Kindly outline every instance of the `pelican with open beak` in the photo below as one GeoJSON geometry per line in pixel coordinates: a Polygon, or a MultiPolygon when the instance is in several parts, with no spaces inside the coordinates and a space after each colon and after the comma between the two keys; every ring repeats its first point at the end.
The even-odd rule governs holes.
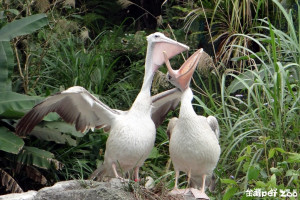
{"type": "Polygon", "coordinates": [[[193,99],[193,93],[189,85],[193,74],[197,66],[203,52],[203,50],[199,49],[181,66],[179,70],[173,70],[167,57],[167,53],[164,51],[165,60],[168,70],[168,75],[170,82],[180,89],[182,91],[180,111],[178,118],[172,118],[169,123],[167,131],[170,138],[169,151],[174,166],[175,174],[175,187],[169,194],[183,194],[189,191],[193,193],[196,198],[210,199],[205,193],[205,183],[206,177],[211,175],[218,162],[220,154],[220,148],[218,140],[219,134],[219,126],[216,118],[212,116],[206,117],[197,115],[194,110],[191,102],[193,99]],[[188,185],[190,186],[191,181],[195,183],[199,182],[199,177],[202,184],[201,186],[199,191],[196,184],[194,188],[182,189],[178,189],[178,179],[180,170],[188,174],[188,185]]]}

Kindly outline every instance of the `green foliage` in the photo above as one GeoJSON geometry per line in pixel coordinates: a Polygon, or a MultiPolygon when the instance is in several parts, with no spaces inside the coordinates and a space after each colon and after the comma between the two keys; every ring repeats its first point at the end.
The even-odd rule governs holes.
{"type": "Polygon", "coordinates": [[[1,41],[0,44],[0,61],[1,69],[0,82],[1,80],[0,89],[1,87],[0,91],[10,91],[11,89],[11,79],[10,79],[13,63],[13,53],[9,42],[1,41]]]}
{"type": "MultiPolygon", "coordinates": [[[[10,42],[13,38],[25,35],[30,34],[48,24],[47,17],[45,14],[39,14],[22,18],[6,24],[0,30],[0,64],[1,68],[0,85],[1,89],[0,106],[1,124],[4,124],[8,128],[0,127],[0,149],[5,152],[6,152],[0,162],[6,161],[15,162],[14,159],[18,156],[17,163],[29,165],[33,165],[41,168],[50,166],[48,162],[54,162],[53,156],[49,156],[50,152],[44,151],[40,151],[40,152],[32,147],[25,147],[22,139],[16,136],[11,131],[12,128],[11,121],[6,119],[12,119],[20,117],[24,114],[24,110],[29,109],[36,104],[40,97],[30,97],[16,93],[11,91],[11,76],[13,72],[14,62],[14,57],[10,42]],[[11,154],[17,154],[15,155],[7,156],[11,154]]],[[[3,169],[1,169],[1,179],[2,185],[6,187],[7,190],[18,192],[22,191],[22,190],[16,181],[3,169]]]]}
{"type": "Polygon", "coordinates": [[[4,127],[0,127],[0,150],[4,151],[9,153],[18,154],[23,147],[24,143],[24,141],[20,138],[9,131],[5,128],[4,127]]]}
{"type": "MultiPolygon", "coordinates": [[[[81,33],[77,34],[69,32],[77,29],[71,28],[77,26],[66,18],[58,19],[52,30],[46,29],[40,30],[35,38],[28,36],[21,36],[38,26],[32,26],[44,21],[35,17],[36,22],[15,30],[18,34],[12,34],[19,37],[13,42],[14,52],[11,50],[9,55],[6,50],[1,52],[0,61],[8,63],[10,68],[7,73],[1,73],[0,84],[13,83],[8,90],[1,92],[0,107],[1,124],[12,130],[10,131],[3,127],[0,143],[6,143],[1,148],[3,156],[0,161],[13,167],[5,169],[10,174],[15,174],[14,179],[21,181],[20,187],[24,187],[24,183],[30,179],[39,184],[51,184],[50,180],[54,181],[76,178],[87,178],[92,171],[101,161],[98,152],[105,147],[106,135],[92,134],[85,135],[77,132],[73,126],[60,121],[57,115],[50,114],[32,131],[27,139],[20,139],[12,133],[16,120],[46,96],[74,85],[80,85],[95,92],[105,102],[110,106],[120,109],[127,109],[131,104],[137,92],[138,85],[127,80],[134,80],[137,84],[142,77],[137,78],[127,70],[131,68],[137,75],[142,74],[144,70],[145,40],[145,31],[137,34],[124,34],[122,26],[116,26],[111,30],[106,30],[101,33],[93,40],[88,37],[82,37],[81,33]],[[23,91],[35,96],[29,96],[16,93],[10,90],[23,91]],[[131,57],[143,60],[132,64],[131,57]],[[27,172],[29,167],[35,172],[27,172]],[[26,168],[26,173],[23,172],[20,168],[26,168]],[[18,66],[18,70],[13,70],[14,66],[18,66]]],[[[2,31],[10,28],[9,22],[2,31]]],[[[11,24],[18,25],[19,21],[15,20],[11,24]]],[[[2,44],[10,46],[10,42],[3,42],[2,44]]],[[[57,17],[57,13],[53,12],[53,17],[57,17]]],[[[38,16],[45,16],[45,14],[39,14],[38,16]]],[[[30,15],[29,19],[34,21],[30,15]]],[[[25,23],[22,17],[21,22],[25,23]]],[[[5,45],[3,49],[7,50],[5,45]]]]}
{"type": "Polygon", "coordinates": [[[21,94],[9,91],[10,92],[0,92],[0,117],[2,118],[9,119],[13,119],[22,117],[26,111],[30,109],[40,101],[44,98],[36,96],[28,96],[21,94]]]}
{"type": "Polygon", "coordinates": [[[187,2],[182,6],[177,5],[173,8],[186,14],[187,15],[183,18],[185,22],[184,28],[186,32],[193,31],[189,39],[192,39],[209,53],[214,56],[216,63],[220,67],[233,69],[240,72],[243,71],[244,64],[238,62],[234,63],[230,62],[232,58],[246,55],[248,51],[238,50],[232,46],[237,45],[256,51],[258,47],[251,40],[238,34],[250,34],[256,32],[252,28],[259,24],[258,19],[268,17],[275,21],[273,17],[277,18],[278,14],[276,7],[269,1],[249,1],[215,0],[213,1],[201,1],[187,2]]]}
{"type": "Polygon", "coordinates": [[[12,73],[14,62],[13,51],[10,45],[9,41],[16,37],[24,35],[29,34],[43,27],[48,24],[47,16],[44,14],[38,14],[19,19],[7,24],[0,28],[0,64],[1,68],[0,68],[2,72],[0,78],[1,83],[0,87],[0,91],[11,91],[11,86],[10,77],[12,73]]]}
{"type": "MultiPolygon", "coordinates": [[[[144,70],[144,63],[146,48],[146,32],[131,30],[133,26],[126,26],[130,20],[120,21],[119,17],[106,19],[119,11],[114,2],[100,1],[76,1],[80,6],[65,5],[62,0],[57,5],[49,4],[47,9],[41,9],[27,1],[19,1],[5,6],[6,10],[0,12],[0,41],[0,157],[1,167],[0,172],[2,180],[7,180],[4,185],[8,190],[9,180],[15,183],[16,190],[32,183],[40,187],[60,180],[75,179],[86,179],[99,163],[103,163],[107,135],[100,131],[83,134],[76,131],[73,126],[61,121],[57,115],[50,114],[37,126],[27,138],[18,138],[13,132],[16,121],[27,111],[45,97],[74,85],[80,85],[91,91],[110,107],[124,110],[129,108],[141,86],[144,70]],[[39,29],[48,22],[44,14],[30,15],[37,12],[48,12],[50,27],[39,29]],[[15,92],[23,92],[32,96],[20,94],[15,92]],[[39,31],[33,34],[34,29],[39,31]],[[17,37],[9,42],[12,37],[17,37]]],[[[245,197],[245,192],[248,188],[275,189],[294,189],[300,187],[299,175],[299,153],[300,111],[299,74],[300,64],[299,23],[300,14],[294,10],[287,12],[287,6],[275,1],[188,1],[184,3],[175,0],[165,2],[163,17],[174,28],[173,32],[177,38],[184,38],[181,27],[184,18],[188,39],[187,44],[194,48],[205,40],[215,44],[215,68],[209,75],[195,74],[192,86],[195,92],[194,108],[198,114],[216,116],[221,127],[220,141],[222,154],[215,172],[217,179],[216,191],[211,194],[216,199],[252,199],[245,197]]],[[[156,145],[141,170],[141,177],[152,176],[155,181],[155,193],[163,195],[174,186],[174,173],[168,151],[169,142],[166,133],[167,121],[157,129],[156,145]]],[[[180,175],[181,187],[186,187],[186,175],[180,175]]],[[[177,115],[178,111],[168,114],[168,119],[177,115]]]]}
{"type": "Polygon", "coordinates": [[[67,124],[64,122],[54,121],[52,121],[48,122],[44,122],[34,128],[34,130],[29,134],[41,140],[48,141],[52,141],[58,144],[68,144],[71,146],[75,146],[77,145],[77,141],[71,136],[77,137],[79,138],[84,136],[85,135],[80,132],[76,131],[75,127],[73,125],[67,124]]]}
{"type": "Polygon", "coordinates": [[[32,15],[12,22],[7,24],[0,29],[0,41],[9,41],[16,37],[24,35],[30,34],[35,31],[38,30],[48,24],[47,16],[44,14],[38,14],[36,15],[32,15]]]}
{"type": "Polygon", "coordinates": [[[60,168],[60,164],[57,160],[53,159],[55,155],[47,151],[33,147],[25,147],[21,150],[23,151],[18,155],[17,160],[17,162],[22,163],[20,164],[32,165],[37,167],[46,169],[50,168],[50,164],[52,163],[54,164],[56,169],[58,169],[60,168]]]}
{"type": "MultiPolygon", "coordinates": [[[[200,107],[204,109],[204,113],[216,115],[221,126],[221,145],[222,153],[219,166],[216,172],[221,179],[221,187],[224,192],[223,199],[236,198],[241,199],[245,198],[245,192],[248,188],[252,189],[257,188],[267,191],[273,188],[280,189],[292,189],[299,188],[300,181],[299,176],[299,157],[300,141],[298,136],[300,125],[299,117],[300,109],[299,60],[300,56],[299,45],[299,33],[295,28],[300,21],[291,21],[293,13],[288,13],[278,2],[273,0],[287,21],[289,33],[275,27],[268,20],[258,20],[262,24],[253,28],[253,34],[234,34],[258,46],[260,51],[255,53],[251,48],[234,44],[227,47],[243,53],[243,56],[232,58],[233,63],[238,61],[248,68],[238,75],[229,71],[220,77],[220,95],[214,93],[213,89],[202,81],[201,86],[208,98],[195,98],[200,107]]],[[[202,80],[203,76],[198,78],[202,80]]]]}

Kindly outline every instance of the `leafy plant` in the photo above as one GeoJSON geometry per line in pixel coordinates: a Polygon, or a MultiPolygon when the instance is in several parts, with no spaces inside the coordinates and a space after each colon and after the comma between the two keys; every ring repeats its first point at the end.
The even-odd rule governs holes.
{"type": "MultiPolygon", "coordinates": [[[[7,152],[1,159],[1,162],[13,161],[14,156],[8,156],[6,155],[14,154],[19,155],[21,159],[25,157],[20,156],[25,152],[25,149],[30,149],[30,147],[24,147],[24,141],[20,138],[14,135],[10,119],[22,116],[22,110],[33,106],[40,97],[28,97],[24,95],[18,94],[11,91],[11,76],[14,65],[14,58],[12,49],[10,45],[10,40],[16,37],[29,34],[39,29],[48,24],[47,18],[45,14],[38,14],[16,20],[5,25],[0,30],[0,59],[1,75],[0,83],[1,89],[0,111],[1,119],[1,124],[6,127],[0,127],[1,136],[0,143],[0,150],[7,152]]],[[[15,192],[22,192],[22,190],[18,184],[3,167],[1,170],[1,179],[2,185],[6,187],[6,189],[15,192]]],[[[27,164],[34,164],[39,167],[50,161],[43,156],[39,158],[31,155],[32,160],[27,160],[27,164]],[[41,160],[36,163],[36,159],[41,160]]],[[[32,149],[31,153],[38,153],[40,149],[32,149]]]]}
{"type": "Polygon", "coordinates": [[[244,48],[248,48],[254,51],[257,51],[257,45],[247,38],[238,34],[250,34],[254,32],[252,28],[259,24],[258,19],[268,17],[275,21],[275,16],[277,19],[277,14],[276,7],[268,1],[234,1],[228,0],[224,1],[218,0],[212,1],[202,1],[186,2],[185,6],[177,5],[173,7],[173,8],[187,14],[184,19],[185,23],[184,28],[187,33],[193,32],[189,38],[194,41],[207,52],[214,57],[215,63],[219,67],[233,69],[240,72],[243,71],[243,64],[239,62],[232,63],[230,58],[243,56],[248,53],[242,49],[238,50],[233,47],[235,45],[243,46],[244,48]]]}
{"type": "MultiPolygon", "coordinates": [[[[18,60],[19,72],[26,74],[26,78],[13,74],[15,89],[18,83],[27,82],[23,87],[26,93],[34,95],[39,94],[46,95],[74,85],[80,85],[92,90],[101,95],[102,101],[107,102],[110,106],[122,109],[132,104],[132,96],[136,95],[138,85],[129,83],[127,79],[138,80],[128,72],[128,68],[133,68],[134,72],[140,74],[143,70],[143,62],[131,63],[128,55],[133,55],[138,58],[144,55],[145,48],[140,48],[145,42],[145,33],[125,35],[119,26],[112,31],[105,31],[93,40],[86,41],[79,37],[69,34],[59,35],[60,39],[57,39],[58,34],[44,30],[39,31],[37,41],[44,40],[47,44],[40,49],[32,42],[28,44],[25,54],[30,54],[30,58],[25,65],[24,72],[20,67],[25,60],[18,60]],[[30,62],[30,69],[26,67],[30,62]],[[128,48],[129,45],[135,48],[128,48]]],[[[1,160],[4,166],[17,165],[18,167],[7,167],[9,173],[14,175],[15,182],[22,180],[20,188],[26,187],[22,182],[29,178],[41,185],[49,184],[54,181],[76,178],[87,178],[100,161],[98,151],[105,146],[106,136],[98,133],[85,135],[77,132],[73,126],[60,121],[57,115],[50,114],[31,132],[29,138],[21,139],[13,134],[15,119],[19,119],[27,111],[44,98],[37,96],[27,96],[9,91],[2,93],[0,100],[0,114],[2,118],[1,124],[9,128],[10,130],[4,129],[0,141],[6,143],[0,149],[6,152],[1,160]],[[10,155],[14,152],[15,156],[10,155]],[[86,161],[93,160],[93,162],[86,161]]],[[[17,59],[20,58],[15,50],[17,59]]],[[[11,80],[10,75],[6,80],[11,80]]]]}
{"type": "MultiPolygon", "coordinates": [[[[11,76],[14,64],[13,51],[10,45],[10,40],[16,37],[32,33],[33,32],[48,24],[48,22],[47,18],[45,14],[39,14],[37,15],[33,15],[28,17],[13,21],[13,22],[7,24],[0,29],[0,56],[1,60],[0,61],[1,71],[3,71],[3,73],[1,73],[1,83],[0,87],[1,89],[0,91],[10,91],[11,89],[10,76],[11,76]]],[[[22,73],[21,70],[20,73],[22,73]]]]}
{"type": "Polygon", "coordinates": [[[298,152],[300,143],[298,135],[300,126],[299,115],[300,110],[299,59],[300,55],[299,46],[299,32],[294,28],[300,25],[292,21],[292,13],[287,13],[280,3],[274,0],[275,3],[287,22],[289,32],[287,33],[275,27],[268,20],[259,20],[261,25],[253,28],[254,34],[235,34],[258,45],[261,51],[255,52],[250,48],[240,45],[231,45],[227,47],[242,52],[241,56],[232,58],[233,62],[240,61],[249,68],[238,75],[229,72],[222,75],[220,83],[220,95],[213,94],[212,87],[202,81],[201,87],[204,91],[197,91],[209,97],[201,99],[196,97],[197,105],[207,114],[213,114],[218,118],[221,126],[221,143],[222,154],[216,172],[220,178],[222,184],[219,189],[224,193],[218,197],[225,199],[233,198],[246,199],[246,190],[257,188],[267,191],[271,189],[294,189],[299,187],[299,156],[298,152]]]}
{"type": "MultiPolygon", "coordinates": [[[[139,90],[143,75],[147,32],[134,30],[130,20],[120,21],[119,16],[107,18],[117,12],[121,14],[114,1],[110,2],[102,1],[60,1],[54,4],[47,0],[41,1],[11,1],[11,4],[0,3],[5,10],[0,12],[0,158],[1,165],[0,174],[2,188],[15,192],[39,188],[57,181],[71,179],[86,179],[103,159],[107,135],[99,131],[82,134],[75,131],[73,126],[62,122],[57,115],[49,114],[34,130],[27,138],[20,138],[14,135],[14,124],[23,114],[46,96],[75,85],[80,85],[92,91],[111,107],[119,109],[128,109],[139,90]],[[30,16],[36,12],[48,12],[50,26],[44,29],[34,25],[48,24],[45,14],[30,16]],[[34,20],[28,26],[20,27],[26,19],[34,20]],[[24,92],[32,96],[26,96],[11,91],[24,92]],[[17,33],[9,37],[12,29],[17,33]],[[39,31],[33,34],[34,29],[39,31]]],[[[176,37],[185,37],[180,29],[184,19],[188,39],[187,44],[194,48],[199,44],[214,56],[214,63],[208,63],[213,71],[206,76],[203,71],[194,76],[193,86],[195,96],[194,107],[198,114],[213,115],[218,118],[221,129],[220,143],[223,152],[215,172],[218,184],[215,191],[210,195],[217,199],[245,199],[247,189],[258,188],[262,190],[277,189],[292,189],[300,187],[299,180],[299,88],[299,13],[295,9],[287,12],[288,6],[276,1],[192,1],[182,2],[174,0],[164,2],[163,24],[170,24],[176,37]],[[212,43],[215,47],[215,53],[208,48],[212,43]]],[[[148,198],[165,198],[168,190],[174,186],[174,174],[168,152],[168,139],[165,133],[167,122],[157,129],[156,145],[141,171],[141,178],[153,177],[155,186],[150,192],[135,187],[138,196],[148,198]]],[[[184,188],[186,176],[182,175],[180,179],[184,188]]],[[[170,118],[179,113],[175,111],[167,116],[170,118]]]]}

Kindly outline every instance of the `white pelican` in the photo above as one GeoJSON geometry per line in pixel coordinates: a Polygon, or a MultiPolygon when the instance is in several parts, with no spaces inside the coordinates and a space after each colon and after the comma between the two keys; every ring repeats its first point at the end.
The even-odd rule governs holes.
{"type": "MultiPolygon", "coordinates": [[[[173,70],[171,67],[167,57],[164,58],[169,72],[168,76],[171,83],[182,90],[181,103],[179,117],[171,119],[168,126],[167,132],[170,138],[169,149],[175,172],[175,187],[169,194],[184,194],[190,190],[196,198],[210,199],[205,193],[205,183],[206,177],[211,175],[218,162],[220,154],[220,148],[218,140],[219,134],[219,126],[216,118],[212,116],[206,117],[197,115],[194,110],[191,102],[193,99],[193,93],[189,85],[192,76],[201,56],[203,50],[199,49],[183,64],[179,70],[173,70]],[[200,191],[196,188],[184,189],[178,189],[178,178],[180,170],[188,174],[188,183],[189,185],[191,178],[193,183],[202,183],[200,191]]],[[[164,51],[165,57],[167,55],[164,51]]]]}
{"type": "Polygon", "coordinates": [[[110,132],[107,142],[103,165],[100,172],[101,176],[121,178],[118,173],[118,169],[124,172],[126,172],[134,168],[134,172],[135,180],[139,180],[139,169],[148,156],[154,145],[156,130],[155,125],[158,125],[169,109],[174,108],[180,100],[177,100],[180,91],[176,89],[170,90],[155,96],[151,98],[150,90],[154,74],[157,70],[164,62],[163,50],[167,52],[170,58],[190,48],[185,45],[168,38],[161,33],[155,33],[147,36],[148,43],[146,56],[144,80],[142,87],[131,108],[127,111],[122,111],[110,108],[95,97],[82,87],[76,86],[70,88],[62,92],[49,97],[37,105],[24,116],[18,123],[16,127],[16,132],[18,135],[29,133],[34,127],[38,123],[50,112],[57,112],[67,123],[75,123],[76,129],[84,133],[87,129],[102,128],[110,132]]]}

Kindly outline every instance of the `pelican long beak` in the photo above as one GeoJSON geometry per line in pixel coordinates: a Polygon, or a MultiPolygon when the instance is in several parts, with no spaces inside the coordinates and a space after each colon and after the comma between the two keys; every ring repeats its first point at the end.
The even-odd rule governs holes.
{"type": "Polygon", "coordinates": [[[155,43],[156,43],[153,50],[153,61],[154,63],[157,67],[161,65],[165,62],[165,61],[164,57],[162,53],[164,50],[167,54],[168,59],[170,59],[174,56],[184,51],[189,50],[189,48],[188,46],[171,39],[167,37],[162,34],[162,36],[158,39],[157,39],[155,43]]]}
{"type": "Polygon", "coordinates": [[[167,52],[163,52],[164,57],[166,65],[168,69],[169,77],[171,83],[182,91],[183,91],[189,87],[190,81],[195,70],[197,66],[201,56],[203,49],[199,49],[191,56],[186,61],[180,68],[179,70],[173,70],[170,64],[167,54],[167,52]]]}

